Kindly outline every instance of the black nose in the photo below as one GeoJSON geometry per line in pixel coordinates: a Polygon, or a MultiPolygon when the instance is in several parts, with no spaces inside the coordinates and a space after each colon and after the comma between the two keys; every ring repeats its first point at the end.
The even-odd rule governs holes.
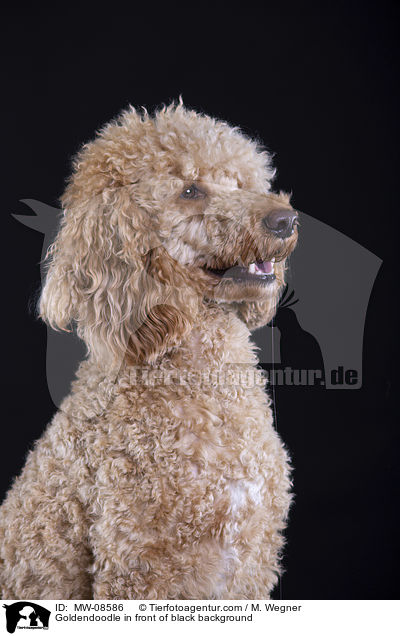
{"type": "Polygon", "coordinates": [[[278,237],[284,239],[289,237],[293,232],[298,215],[296,211],[289,209],[277,209],[270,212],[264,217],[262,222],[267,229],[278,237]]]}

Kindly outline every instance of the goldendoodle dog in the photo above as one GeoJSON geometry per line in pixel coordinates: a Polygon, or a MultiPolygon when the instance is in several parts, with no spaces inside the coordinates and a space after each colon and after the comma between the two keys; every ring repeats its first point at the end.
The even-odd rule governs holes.
{"type": "Polygon", "coordinates": [[[56,329],[74,328],[87,345],[88,355],[79,368],[69,396],[28,457],[22,474],[16,478],[0,511],[0,590],[3,598],[64,599],[135,599],[268,598],[278,576],[284,529],[291,497],[288,456],[273,425],[270,403],[249,332],[272,320],[283,285],[287,258],[297,242],[297,212],[292,209],[287,195],[271,193],[272,168],[269,154],[254,141],[228,124],[188,110],[179,102],[150,115],[130,108],[99,132],[95,140],[84,146],[75,159],[73,173],[62,199],[64,214],[59,232],[49,252],[47,277],[40,300],[40,316],[56,329]]]}

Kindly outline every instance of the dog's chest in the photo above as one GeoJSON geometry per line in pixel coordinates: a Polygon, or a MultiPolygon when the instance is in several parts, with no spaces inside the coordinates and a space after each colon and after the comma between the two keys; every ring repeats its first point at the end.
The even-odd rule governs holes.
{"type": "Polygon", "coordinates": [[[138,382],[138,374],[129,387],[128,377],[121,384],[121,390],[108,415],[99,445],[107,449],[107,456],[99,467],[98,482],[102,484],[101,493],[102,507],[126,511],[126,530],[131,540],[146,527],[150,533],[157,531],[167,543],[172,536],[184,546],[198,536],[220,537],[228,561],[235,556],[228,551],[239,541],[253,541],[265,524],[264,517],[269,506],[271,480],[275,479],[274,466],[280,443],[272,426],[272,418],[261,372],[256,367],[256,360],[248,339],[248,333],[229,320],[193,334],[193,339],[172,356],[161,361],[158,366],[146,369],[138,382]],[[227,337],[223,341],[221,329],[227,337]]]}

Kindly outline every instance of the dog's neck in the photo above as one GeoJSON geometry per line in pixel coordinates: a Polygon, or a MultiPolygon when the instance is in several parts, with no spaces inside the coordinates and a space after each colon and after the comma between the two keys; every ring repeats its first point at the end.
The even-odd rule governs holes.
{"type": "Polygon", "coordinates": [[[129,367],[139,367],[153,369],[166,369],[170,366],[189,369],[215,369],[230,365],[247,365],[256,366],[258,362],[255,345],[250,338],[250,330],[246,321],[241,318],[237,308],[225,303],[205,303],[201,308],[189,333],[171,348],[149,361],[135,362],[126,358],[117,360],[110,358],[106,349],[97,351],[95,355],[91,355],[87,361],[89,365],[95,365],[99,372],[115,377],[125,370],[129,371],[129,367]]]}
{"type": "Polygon", "coordinates": [[[255,346],[250,339],[250,330],[243,320],[230,308],[222,305],[212,304],[205,306],[200,313],[196,322],[187,337],[169,353],[168,358],[174,364],[189,366],[195,369],[234,364],[246,364],[256,365],[258,360],[254,350],[255,346]]]}
{"type": "Polygon", "coordinates": [[[257,368],[258,360],[254,345],[250,339],[250,331],[245,323],[234,312],[229,311],[218,305],[207,305],[200,313],[189,334],[176,346],[150,363],[146,362],[135,364],[125,359],[111,363],[108,359],[92,355],[80,365],[77,374],[77,380],[73,384],[72,396],[65,399],[62,406],[63,410],[83,419],[97,415],[104,412],[116,390],[119,391],[121,386],[128,387],[133,383],[142,383],[150,378],[152,383],[166,382],[191,383],[198,391],[205,376],[207,382],[219,382],[232,373],[242,376],[244,372],[246,387],[249,380],[246,374],[252,373],[251,383],[256,382],[263,386],[263,379],[257,368]],[[78,401],[74,398],[74,394],[83,392],[85,397],[78,401]],[[87,384],[94,388],[89,400],[87,394],[87,384]]]}

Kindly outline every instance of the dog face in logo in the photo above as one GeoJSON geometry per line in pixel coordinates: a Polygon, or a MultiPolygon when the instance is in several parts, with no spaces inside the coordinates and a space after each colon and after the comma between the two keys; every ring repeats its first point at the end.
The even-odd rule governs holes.
{"type": "Polygon", "coordinates": [[[51,612],[45,608],[32,602],[21,601],[11,604],[4,604],[3,606],[6,611],[6,620],[8,633],[14,633],[17,626],[42,628],[47,630],[51,612]]]}

